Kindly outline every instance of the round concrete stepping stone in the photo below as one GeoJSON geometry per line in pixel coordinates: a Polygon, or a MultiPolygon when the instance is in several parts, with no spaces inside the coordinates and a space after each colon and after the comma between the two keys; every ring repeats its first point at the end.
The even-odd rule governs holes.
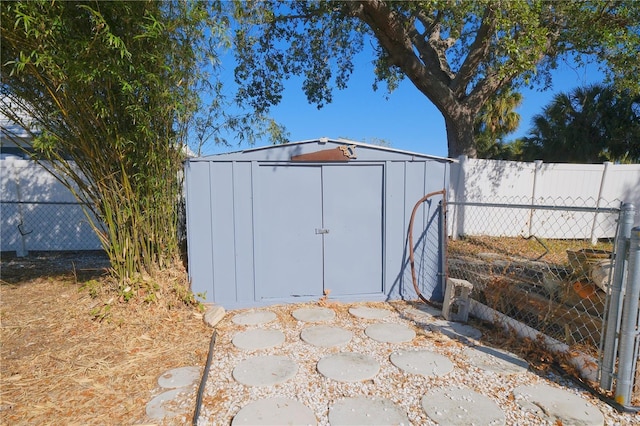
{"type": "Polygon", "coordinates": [[[494,401],[488,397],[466,388],[447,387],[434,389],[422,397],[421,404],[424,411],[430,418],[440,424],[455,426],[461,426],[474,425],[478,426],[487,425],[496,426],[505,424],[505,417],[504,413],[494,401]]]}
{"type": "Polygon", "coordinates": [[[407,426],[411,424],[405,412],[388,399],[379,398],[353,397],[355,398],[346,398],[336,402],[329,410],[328,417],[331,426],[350,425],[402,425],[407,426]]]}
{"type": "Polygon", "coordinates": [[[391,315],[391,311],[386,309],[366,307],[366,306],[360,307],[351,307],[348,312],[353,316],[365,319],[382,319],[391,315]]]}
{"type": "Polygon", "coordinates": [[[461,323],[442,320],[437,320],[428,325],[433,329],[453,338],[461,338],[464,340],[469,339],[479,340],[482,336],[482,332],[478,329],[469,325],[461,323]]]}
{"type": "Polygon", "coordinates": [[[320,307],[308,307],[306,308],[300,308],[293,311],[292,314],[297,320],[305,322],[321,322],[333,320],[335,317],[335,313],[332,309],[328,308],[320,307]]]}
{"type": "Polygon", "coordinates": [[[281,383],[294,377],[298,370],[298,366],[295,362],[284,356],[256,356],[242,361],[234,368],[232,374],[234,379],[240,383],[251,386],[267,386],[281,383]]]}
{"type": "Polygon", "coordinates": [[[425,376],[442,376],[448,374],[453,370],[454,366],[450,359],[445,356],[426,350],[408,350],[406,351],[399,351],[395,352],[390,355],[390,360],[392,364],[404,371],[411,374],[417,374],[425,376]]]}
{"type": "Polygon", "coordinates": [[[279,425],[317,425],[317,420],[312,410],[299,402],[288,398],[268,398],[255,401],[243,407],[234,417],[231,423],[232,426],[256,426],[279,425]]]}
{"type": "Polygon", "coordinates": [[[156,420],[173,417],[181,413],[177,408],[176,411],[171,410],[168,403],[174,400],[180,393],[185,391],[184,387],[170,390],[158,395],[149,401],[146,406],[146,415],[150,418],[156,420]]]}
{"type": "Polygon", "coordinates": [[[232,319],[232,322],[239,325],[256,325],[265,324],[272,321],[276,319],[276,313],[269,311],[250,311],[235,315],[232,319]]]}
{"type": "Polygon", "coordinates": [[[159,377],[157,381],[158,385],[163,388],[176,388],[188,386],[195,384],[200,378],[200,367],[189,366],[191,367],[182,367],[169,370],[159,377]]]}
{"type": "Polygon", "coordinates": [[[324,376],[328,378],[343,382],[356,382],[371,379],[378,373],[380,366],[378,362],[370,356],[358,353],[346,352],[342,352],[322,357],[317,364],[317,370],[324,376]]]}
{"type": "Polygon", "coordinates": [[[231,342],[238,348],[246,350],[253,350],[271,348],[282,344],[285,339],[284,333],[279,330],[274,330],[254,329],[236,333],[231,342]]]}
{"type": "Polygon", "coordinates": [[[317,325],[319,326],[314,326],[303,329],[301,333],[301,339],[306,342],[314,346],[321,347],[325,347],[344,346],[350,341],[353,335],[352,332],[339,327],[323,325],[317,325]]]}
{"type": "Polygon", "coordinates": [[[596,407],[579,396],[566,390],[553,387],[546,384],[539,384],[537,385],[521,386],[514,389],[513,393],[517,402],[523,410],[534,412],[538,416],[545,421],[551,424],[563,424],[581,426],[604,425],[604,416],[596,407]]]}
{"type": "Polygon", "coordinates": [[[503,374],[512,374],[523,373],[527,371],[529,366],[528,362],[512,353],[500,349],[483,346],[478,346],[474,347],[469,347],[465,348],[464,353],[468,359],[469,363],[486,371],[503,374]]]}
{"type": "Polygon", "coordinates": [[[442,315],[442,311],[439,309],[426,304],[415,307],[406,308],[405,313],[407,313],[419,317],[425,317],[425,319],[432,319],[438,317],[442,315]]]}
{"type": "Polygon", "coordinates": [[[415,338],[416,334],[413,330],[405,325],[396,323],[379,323],[368,326],[365,330],[365,334],[374,340],[386,343],[399,343],[411,341],[415,338]]]}

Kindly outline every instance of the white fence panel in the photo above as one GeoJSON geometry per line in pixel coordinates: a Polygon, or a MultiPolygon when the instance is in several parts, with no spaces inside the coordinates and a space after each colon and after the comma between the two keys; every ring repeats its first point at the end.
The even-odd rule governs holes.
{"type": "MultiPolygon", "coordinates": [[[[597,208],[604,165],[600,164],[546,164],[538,162],[534,192],[533,205],[544,205],[597,208]]],[[[591,212],[537,210],[532,215],[532,221],[530,231],[532,235],[547,238],[564,238],[595,239],[615,235],[615,227],[606,229],[598,228],[598,234],[591,234],[595,231],[592,226],[584,226],[593,222],[595,214],[591,212]],[[582,226],[567,227],[567,223],[581,224],[582,226]],[[568,229],[571,235],[567,235],[568,229]]]]}
{"type": "Polygon", "coordinates": [[[534,198],[535,204],[546,205],[570,205],[582,207],[588,206],[595,207],[599,194],[604,166],[600,164],[555,164],[538,162],[536,177],[534,198]]]}
{"type": "MultiPolygon", "coordinates": [[[[618,204],[621,202],[633,203],[640,210],[640,164],[627,165],[623,165],[606,163],[607,167],[603,174],[602,197],[603,201],[609,204],[618,204]]],[[[636,221],[636,225],[640,225],[640,222],[636,221]]]]}
{"type": "Polygon", "coordinates": [[[43,168],[33,161],[10,157],[0,159],[0,199],[1,203],[0,232],[0,251],[14,251],[19,255],[25,255],[30,251],[95,250],[103,249],[100,242],[83,211],[72,193],[53,176],[43,168]]]}
{"type": "MultiPolygon", "coordinates": [[[[451,169],[451,195],[450,199],[459,202],[480,202],[530,204],[535,173],[535,164],[529,163],[502,161],[488,161],[461,157],[458,163],[453,163],[451,169]]],[[[461,235],[486,235],[486,230],[490,229],[493,234],[513,236],[526,235],[528,231],[528,221],[530,212],[524,209],[513,212],[517,217],[521,225],[517,230],[512,224],[506,224],[501,216],[495,214],[495,209],[486,207],[472,206],[453,206],[449,222],[451,232],[454,236],[461,235]],[[451,228],[455,227],[456,233],[451,228]]]]}
{"type": "MultiPolygon", "coordinates": [[[[451,184],[449,200],[455,202],[449,210],[449,235],[456,239],[459,235],[534,236],[545,238],[574,238],[585,239],[612,238],[615,234],[616,224],[614,215],[590,212],[534,209],[536,205],[599,208],[619,208],[622,202],[632,203],[640,210],[640,165],[588,164],[546,164],[540,161],[530,163],[494,160],[471,159],[461,156],[451,167],[451,184]],[[525,208],[511,211],[508,215],[500,215],[500,208],[463,205],[458,203],[485,203],[531,205],[531,209],[525,208]],[[567,221],[590,225],[571,227],[566,226],[567,221]]],[[[636,215],[636,224],[640,224],[640,216],[636,215]]]]}

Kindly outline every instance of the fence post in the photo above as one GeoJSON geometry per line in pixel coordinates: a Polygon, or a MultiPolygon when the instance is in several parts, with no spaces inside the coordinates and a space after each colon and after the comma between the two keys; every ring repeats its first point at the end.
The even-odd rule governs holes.
{"type": "Polygon", "coordinates": [[[609,302],[604,327],[601,369],[600,385],[603,389],[612,390],[616,357],[618,345],[618,333],[620,321],[621,308],[623,303],[625,272],[627,260],[627,243],[631,234],[631,230],[633,226],[635,213],[635,208],[633,204],[626,203],[622,205],[618,220],[618,231],[616,237],[616,244],[614,254],[614,267],[613,274],[610,284],[610,289],[609,302]]]}
{"type": "Polygon", "coordinates": [[[458,157],[459,162],[458,165],[458,173],[456,179],[454,193],[454,200],[455,202],[451,220],[452,228],[452,240],[457,240],[460,235],[464,233],[464,211],[465,207],[461,204],[465,201],[466,194],[465,194],[467,162],[468,158],[465,154],[458,157]]]}
{"type": "Polygon", "coordinates": [[[594,215],[591,232],[591,242],[593,246],[597,243],[598,237],[596,233],[596,229],[598,216],[598,212],[597,210],[600,207],[603,196],[603,192],[609,168],[612,163],[610,162],[603,162],[603,168],[600,185],[596,201],[596,213],[594,215]]]}
{"type": "Polygon", "coordinates": [[[529,213],[529,223],[528,236],[533,235],[533,231],[534,227],[533,221],[534,217],[536,200],[537,196],[537,182],[538,178],[543,162],[542,160],[534,160],[534,174],[532,184],[531,206],[532,207],[529,213]]]}
{"type": "Polygon", "coordinates": [[[439,281],[443,296],[445,294],[447,275],[447,266],[446,262],[447,250],[447,226],[446,201],[447,193],[445,191],[439,204],[439,218],[440,226],[439,230],[440,250],[439,281]]]}
{"type": "Polygon", "coordinates": [[[634,227],[631,232],[629,250],[629,258],[626,291],[625,293],[620,333],[619,364],[616,386],[615,401],[624,406],[628,405],[631,400],[632,391],[635,373],[635,369],[638,353],[637,341],[639,334],[637,329],[638,319],[638,309],[640,293],[640,227],[634,227]]]}

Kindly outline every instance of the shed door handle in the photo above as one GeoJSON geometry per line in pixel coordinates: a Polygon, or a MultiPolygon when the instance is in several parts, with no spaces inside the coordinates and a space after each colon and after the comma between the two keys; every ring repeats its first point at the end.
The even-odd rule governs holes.
{"type": "Polygon", "coordinates": [[[322,229],[316,228],[315,230],[315,234],[327,234],[329,233],[329,229],[322,229]]]}

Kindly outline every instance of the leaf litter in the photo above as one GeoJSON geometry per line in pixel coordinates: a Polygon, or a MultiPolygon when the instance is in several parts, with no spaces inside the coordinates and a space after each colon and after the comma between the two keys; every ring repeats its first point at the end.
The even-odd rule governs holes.
{"type": "MultiPolygon", "coordinates": [[[[203,323],[201,314],[197,309],[178,302],[165,295],[160,302],[131,301],[127,303],[108,301],[114,295],[104,291],[90,292],[78,276],[77,271],[59,269],[43,261],[39,275],[37,265],[15,268],[3,259],[0,286],[0,358],[0,425],[23,425],[94,424],[142,424],[150,422],[145,413],[146,404],[157,392],[157,378],[169,369],[185,366],[204,366],[212,330],[203,323]],[[91,313],[97,302],[103,306],[110,306],[108,314],[99,319],[91,313]]],[[[184,271],[170,271],[162,276],[167,287],[184,275],[184,271]]],[[[93,274],[94,285],[109,286],[108,277],[93,274]]]]}

